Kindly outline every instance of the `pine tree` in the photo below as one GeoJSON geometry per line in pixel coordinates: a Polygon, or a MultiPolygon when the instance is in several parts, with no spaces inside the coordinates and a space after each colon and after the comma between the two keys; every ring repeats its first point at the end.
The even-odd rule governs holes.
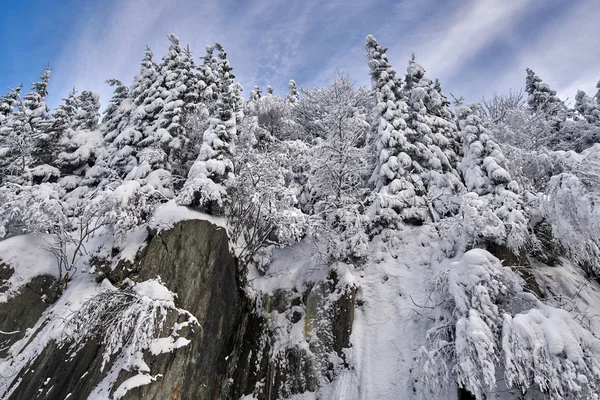
{"type": "Polygon", "coordinates": [[[462,245],[468,247],[493,242],[507,246],[517,254],[525,245],[527,234],[527,221],[523,213],[523,202],[520,196],[520,187],[507,170],[506,160],[498,144],[491,139],[481,120],[473,111],[473,106],[465,105],[458,102],[456,109],[464,153],[460,166],[467,191],[473,192],[463,196],[463,200],[458,231],[451,233],[457,237],[472,236],[462,245]]]}
{"type": "Polygon", "coordinates": [[[600,105],[597,103],[584,92],[578,89],[575,99],[575,110],[589,123],[595,125],[600,126],[600,105]]]}
{"type": "Polygon", "coordinates": [[[259,85],[255,85],[252,91],[251,90],[249,101],[251,102],[255,102],[259,100],[262,96],[262,93],[260,89],[259,85]]]}
{"type": "Polygon", "coordinates": [[[160,127],[166,129],[173,136],[181,140],[182,135],[184,135],[184,128],[186,113],[193,111],[199,102],[198,81],[195,71],[195,65],[190,53],[182,48],[178,37],[171,33],[168,37],[171,43],[168,52],[164,57],[161,65],[160,72],[163,78],[163,86],[165,90],[161,95],[165,101],[164,110],[164,116],[165,120],[160,123],[160,127]]]}
{"type": "Polygon", "coordinates": [[[115,88],[113,94],[109,103],[104,111],[104,115],[102,121],[102,129],[104,133],[105,141],[109,142],[113,140],[127,124],[130,111],[129,102],[129,88],[117,79],[110,79],[105,82],[110,86],[115,88]]]}
{"type": "MultiPolygon", "coordinates": [[[[554,133],[558,132],[568,115],[568,111],[565,105],[556,95],[556,91],[552,90],[548,84],[544,83],[540,77],[534,73],[535,72],[527,67],[526,72],[527,72],[525,89],[528,96],[527,102],[530,109],[533,113],[541,115],[548,121],[550,127],[554,133]]],[[[556,140],[554,137],[550,140],[556,140]]]]}
{"type": "MultiPolygon", "coordinates": [[[[13,113],[18,103],[20,98],[20,94],[22,90],[22,86],[20,86],[15,89],[11,89],[9,93],[1,98],[0,99],[0,117],[5,117],[13,113]]],[[[0,123],[4,119],[0,118],[0,123]]]]}
{"type": "Polygon", "coordinates": [[[6,114],[0,126],[0,174],[3,182],[11,181],[9,182],[23,183],[28,180],[27,174],[28,170],[32,163],[33,142],[32,131],[23,101],[21,97],[21,85],[6,96],[3,102],[6,114]]]}
{"type": "Polygon", "coordinates": [[[98,94],[88,91],[83,91],[77,100],[77,111],[72,121],[71,126],[74,130],[93,130],[98,129],[100,104],[98,94]]]}
{"type": "Polygon", "coordinates": [[[421,223],[429,219],[425,197],[425,187],[420,176],[423,168],[412,158],[418,155],[417,147],[407,137],[414,137],[414,133],[407,125],[405,120],[408,116],[408,107],[404,100],[401,88],[401,81],[396,72],[389,63],[385,53],[387,49],[381,47],[373,36],[369,34],[366,41],[367,56],[376,103],[373,119],[373,134],[376,139],[378,156],[376,160],[376,166],[371,179],[375,184],[378,195],[376,205],[379,222],[385,226],[397,226],[403,221],[414,223],[421,223]]]}
{"type": "Polygon", "coordinates": [[[45,99],[48,94],[48,87],[50,76],[50,68],[46,67],[40,78],[40,81],[32,83],[32,92],[27,93],[23,98],[23,103],[26,109],[26,113],[28,114],[29,123],[32,125],[32,129],[36,130],[40,128],[49,110],[45,103],[45,99]]]}
{"type": "Polygon", "coordinates": [[[286,100],[289,104],[294,105],[298,103],[299,99],[299,93],[298,88],[295,81],[290,79],[289,84],[289,91],[286,100]]]}
{"type": "Polygon", "coordinates": [[[158,67],[153,60],[153,54],[150,48],[146,47],[145,54],[140,66],[140,70],[135,77],[132,85],[129,91],[129,95],[132,99],[135,110],[132,114],[132,119],[138,131],[143,132],[145,127],[153,121],[155,113],[154,110],[155,107],[153,103],[158,98],[158,67]]]}
{"type": "Polygon", "coordinates": [[[198,68],[201,79],[204,83],[205,87],[201,93],[202,100],[208,105],[212,105],[213,107],[209,107],[209,111],[214,111],[214,107],[219,91],[219,85],[217,73],[219,61],[214,54],[215,46],[205,46],[206,53],[203,59],[203,63],[198,68]]]}
{"type": "Polygon", "coordinates": [[[39,80],[41,81],[32,83],[32,92],[28,93],[24,96],[24,102],[25,110],[32,132],[32,137],[34,142],[32,156],[34,165],[54,164],[60,133],[54,129],[54,123],[52,115],[49,115],[49,109],[44,100],[48,94],[48,87],[50,76],[50,68],[46,67],[39,80]]]}
{"type": "Polygon", "coordinates": [[[236,88],[238,86],[222,46],[216,44],[215,48],[219,50],[219,62],[217,69],[219,96],[216,103],[216,113],[210,120],[209,128],[204,132],[202,145],[197,159],[188,173],[188,178],[177,199],[180,204],[193,206],[213,214],[222,214],[229,200],[227,189],[235,177],[233,167],[232,158],[234,151],[234,143],[237,133],[237,127],[241,121],[241,98],[236,88]]]}
{"type": "Polygon", "coordinates": [[[80,183],[87,170],[94,165],[99,143],[102,138],[102,133],[98,130],[99,110],[100,106],[98,94],[88,91],[83,91],[78,97],[73,89],[64,105],[60,107],[61,111],[62,135],[59,141],[60,152],[56,162],[61,171],[61,179],[59,183],[67,190],[75,189],[80,183]]]}
{"type": "MultiPolygon", "coordinates": [[[[103,130],[105,144],[107,148],[100,161],[103,171],[91,171],[98,175],[93,179],[101,179],[102,174],[114,172],[123,179],[132,169],[140,164],[138,153],[142,152],[150,143],[140,144],[154,129],[152,125],[158,113],[163,108],[163,102],[160,96],[160,78],[157,65],[153,62],[153,54],[150,48],[146,47],[145,54],[140,66],[140,70],[134,78],[133,83],[129,89],[117,83],[113,99],[107,108],[106,120],[103,130]]],[[[162,157],[159,163],[161,167],[164,162],[164,157],[162,157]]]]}
{"type": "Polygon", "coordinates": [[[405,122],[412,131],[408,138],[416,147],[416,154],[412,155],[413,160],[419,164],[420,176],[426,191],[425,199],[428,206],[430,218],[434,221],[457,212],[457,194],[463,190],[457,169],[460,150],[457,129],[453,114],[448,107],[449,102],[441,92],[439,81],[434,82],[425,75],[425,70],[415,59],[413,54],[408,66],[403,93],[408,105],[408,115],[405,122]]]}

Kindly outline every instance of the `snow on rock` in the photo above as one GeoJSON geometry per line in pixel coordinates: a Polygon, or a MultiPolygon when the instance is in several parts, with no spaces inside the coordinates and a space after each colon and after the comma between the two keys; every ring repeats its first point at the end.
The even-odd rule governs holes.
{"type": "Polygon", "coordinates": [[[173,302],[176,295],[167,288],[161,283],[160,278],[156,279],[150,280],[138,283],[134,285],[132,289],[140,295],[148,297],[155,300],[161,300],[169,302],[173,302]]]}
{"type": "Polygon", "coordinates": [[[51,307],[46,310],[35,326],[27,330],[25,336],[20,340],[14,343],[8,351],[8,357],[0,360],[0,376],[6,377],[5,384],[0,386],[0,398],[10,398],[11,388],[15,389],[18,385],[11,385],[22,369],[29,365],[31,361],[38,357],[51,341],[60,341],[64,333],[65,316],[71,315],[78,310],[88,300],[107,288],[106,284],[98,285],[91,274],[76,274],[66,290],[51,307]]]}
{"type": "Polygon", "coordinates": [[[122,398],[129,390],[142,386],[147,385],[156,380],[160,375],[155,376],[151,376],[147,374],[138,374],[123,382],[117,389],[114,393],[112,397],[115,400],[122,398]]]}
{"type": "MultiPolygon", "coordinates": [[[[128,233],[126,238],[124,244],[121,245],[121,250],[117,257],[117,261],[123,260],[133,263],[137,254],[146,244],[146,240],[148,236],[148,230],[144,227],[139,227],[128,233]]],[[[116,266],[116,261],[112,266],[116,266]]]]}
{"type": "Polygon", "coordinates": [[[58,277],[58,271],[56,261],[52,253],[44,248],[52,240],[50,235],[25,235],[17,236],[0,241],[0,267],[5,265],[14,269],[14,274],[3,285],[9,288],[4,292],[0,294],[0,302],[5,302],[15,294],[21,287],[29,282],[32,278],[42,275],[47,275],[58,277]]]}
{"type": "Polygon", "coordinates": [[[175,200],[171,200],[166,203],[158,207],[149,222],[149,227],[158,231],[166,230],[172,228],[177,222],[185,220],[191,220],[195,219],[208,221],[222,228],[226,228],[225,218],[217,217],[189,209],[187,207],[178,205],[175,200]]]}

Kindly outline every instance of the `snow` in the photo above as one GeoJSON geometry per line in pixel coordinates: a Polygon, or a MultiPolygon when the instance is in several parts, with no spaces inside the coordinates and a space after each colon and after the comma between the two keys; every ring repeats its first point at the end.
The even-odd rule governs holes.
{"type": "Polygon", "coordinates": [[[153,340],[149,348],[151,354],[155,355],[172,352],[174,350],[188,345],[191,341],[185,338],[181,337],[175,339],[172,337],[166,337],[153,340]]]}
{"type": "Polygon", "coordinates": [[[56,260],[50,251],[44,249],[52,239],[50,235],[31,235],[25,235],[17,236],[0,241],[0,265],[5,264],[14,269],[14,274],[2,285],[7,287],[7,290],[0,294],[0,302],[6,302],[18,292],[20,288],[29,282],[32,278],[42,275],[46,275],[58,277],[58,272],[56,260]]]}
{"type": "Polygon", "coordinates": [[[12,345],[8,352],[8,357],[0,360],[0,375],[7,378],[6,385],[0,386],[0,397],[5,398],[10,397],[11,381],[15,379],[18,373],[29,364],[31,360],[38,356],[51,341],[60,341],[64,331],[64,317],[71,315],[81,307],[84,302],[102,290],[103,286],[97,284],[93,276],[89,274],[76,274],[70,283],[68,288],[58,300],[44,312],[42,316],[34,326],[27,330],[24,337],[12,345]]]}
{"type": "Polygon", "coordinates": [[[154,280],[150,280],[138,283],[134,285],[132,289],[139,294],[150,298],[156,300],[163,300],[169,302],[173,302],[176,295],[170,291],[161,283],[160,278],[154,280]]]}
{"type": "Polygon", "coordinates": [[[130,390],[134,388],[142,386],[147,385],[154,381],[160,376],[163,375],[152,376],[145,374],[138,374],[124,381],[117,389],[113,394],[112,399],[116,400],[121,398],[130,390]]]}
{"type": "Polygon", "coordinates": [[[226,229],[226,223],[224,218],[214,216],[192,210],[184,206],[178,205],[175,200],[171,200],[166,203],[158,207],[148,223],[149,227],[158,231],[167,230],[173,227],[178,222],[186,220],[205,220],[219,227],[226,229]]]}
{"type": "Polygon", "coordinates": [[[272,257],[273,261],[266,275],[262,275],[255,268],[251,267],[248,276],[249,286],[254,290],[260,293],[271,294],[276,290],[281,289],[297,289],[301,292],[308,283],[320,282],[324,281],[327,277],[329,270],[323,251],[318,244],[311,241],[305,240],[295,245],[273,249],[272,257]]]}
{"type": "Polygon", "coordinates": [[[113,264],[120,260],[124,260],[133,263],[138,253],[146,244],[146,240],[148,236],[148,230],[144,227],[139,227],[130,232],[129,232],[123,245],[121,245],[121,250],[113,264]]]}
{"type": "MultiPolygon", "coordinates": [[[[326,263],[319,247],[312,241],[303,241],[296,245],[273,250],[273,261],[266,275],[260,276],[257,271],[250,269],[249,284],[251,289],[260,293],[272,293],[278,289],[296,289],[301,292],[309,282],[321,282],[326,280],[328,272],[335,268],[340,284],[358,286],[357,305],[350,341],[352,346],[344,351],[350,369],[343,369],[333,382],[321,388],[315,393],[304,393],[290,397],[296,400],[312,400],[324,398],[347,399],[415,399],[414,391],[419,389],[415,381],[419,379],[416,361],[420,347],[425,341],[426,326],[415,316],[416,304],[425,304],[428,296],[427,283],[432,275],[433,256],[436,252],[435,235],[431,227],[424,226],[419,228],[407,228],[403,231],[385,234],[375,239],[370,249],[375,258],[364,269],[338,262],[332,266],[326,263]]],[[[291,331],[286,340],[294,341],[291,331]]],[[[298,342],[306,340],[301,337],[298,342]]]]}

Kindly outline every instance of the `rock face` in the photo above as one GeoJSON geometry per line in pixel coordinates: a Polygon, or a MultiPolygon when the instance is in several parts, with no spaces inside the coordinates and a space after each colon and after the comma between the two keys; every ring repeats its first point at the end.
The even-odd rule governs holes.
{"type": "MultiPolygon", "coordinates": [[[[142,281],[160,276],[164,286],[177,293],[176,306],[188,311],[198,319],[199,326],[186,331],[184,336],[192,342],[170,353],[143,355],[152,375],[161,374],[154,382],[128,390],[123,399],[228,399],[253,394],[260,399],[275,399],[317,388],[332,379],[338,370],[345,366],[344,348],[348,347],[354,312],[356,288],[340,284],[334,272],[325,281],[306,288],[301,293],[294,290],[282,291],[249,299],[240,288],[236,273],[236,263],[229,251],[228,238],[225,230],[206,221],[192,220],[177,223],[173,228],[153,236],[134,264],[124,265],[111,276],[142,281]]],[[[101,371],[103,347],[91,339],[76,351],[51,343],[14,381],[10,399],[41,398],[55,400],[68,398],[86,399],[110,369],[110,365],[101,371]]],[[[134,374],[122,370],[113,389],[134,374]]],[[[169,315],[165,326],[169,327],[178,322],[177,315],[169,315]]]]}
{"type": "MultiPolygon", "coordinates": [[[[25,330],[34,326],[48,306],[53,296],[51,295],[55,280],[52,276],[38,276],[21,288],[18,294],[13,297],[6,303],[0,303],[0,331],[7,333],[0,336],[0,357],[6,357],[8,348],[25,335],[25,330]]],[[[14,271],[8,266],[4,264],[0,264],[0,280],[5,281],[11,276],[14,271]]],[[[0,292],[6,290],[6,287],[0,285],[0,292]]]]}

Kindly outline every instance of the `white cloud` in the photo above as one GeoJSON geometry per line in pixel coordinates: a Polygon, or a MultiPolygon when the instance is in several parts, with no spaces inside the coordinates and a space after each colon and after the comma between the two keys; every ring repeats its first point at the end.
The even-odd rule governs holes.
{"type": "Polygon", "coordinates": [[[112,91],[103,81],[114,77],[130,83],[137,72],[146,44],[154,50],[156,61],[160,59],[168,47],[167,34],[174,31],[191,48],[198,61],[204,54],[204,46],[218,41],[226,47],[235,73],[247,91],[255,84],[273,85],[278,93],[285,94],[288,79],[296,79],[299,85],[311,87],[325,85],[332,81],[338,71],[349,74],[360,85],[369,85],[369,79],[363,46],[365,36],[373,32],[384,46],[389,46],[388,56],[399,73],[403,73],[410,53],[414,50],[431,77],[441,77],[443,87],[468,95],[523,87],[525,66],[530,66],[562,94],[572,97],[577,87],[590,92],[600,75],[600,41],[596,40],[600,9],[590,4],[593,0],[569,7],[571,11],[560,16],[552,25],[536,15],[536,10],[548,4],[541,0],[471,0],[467,2],[405,1],[393,4],[384,0],[353,2],[323,2],[319,0],[284,2],[273,0],[238,2],[210,0],[120,0],[102,17],[95,15],[81,16],[79,29],[54,65],[50,102],[53,106],[74,86],[79,90],[92,90],[100,93],[103,105],[107,104],[112,91]],[[496,41],[507,43],[504,61],[513,56],[509,71],[499,72],[491,60],[477,60],[496,41]],[[538,25],[541,29],[533,38],[517,37],[518,27],[538,25]],[[466,71],[475,59],[481,65],[477,70],[466,71]]]}
{"type": "Polygon", "coordinates": [[[496,39],[509,34],[514,24],[518,22],[518,17],[532,3],[528,1],[512,0],[497,1],[493,0],[479,0],[471,2],[457,10],[449,23],[443,31],[430,40],[420,45],[421,53],[418,57],[425,66],[435,72],[436,76],[447,77],[451,76],[460,70],[463,65],[476,57],[479,52],[496,39]]]}

